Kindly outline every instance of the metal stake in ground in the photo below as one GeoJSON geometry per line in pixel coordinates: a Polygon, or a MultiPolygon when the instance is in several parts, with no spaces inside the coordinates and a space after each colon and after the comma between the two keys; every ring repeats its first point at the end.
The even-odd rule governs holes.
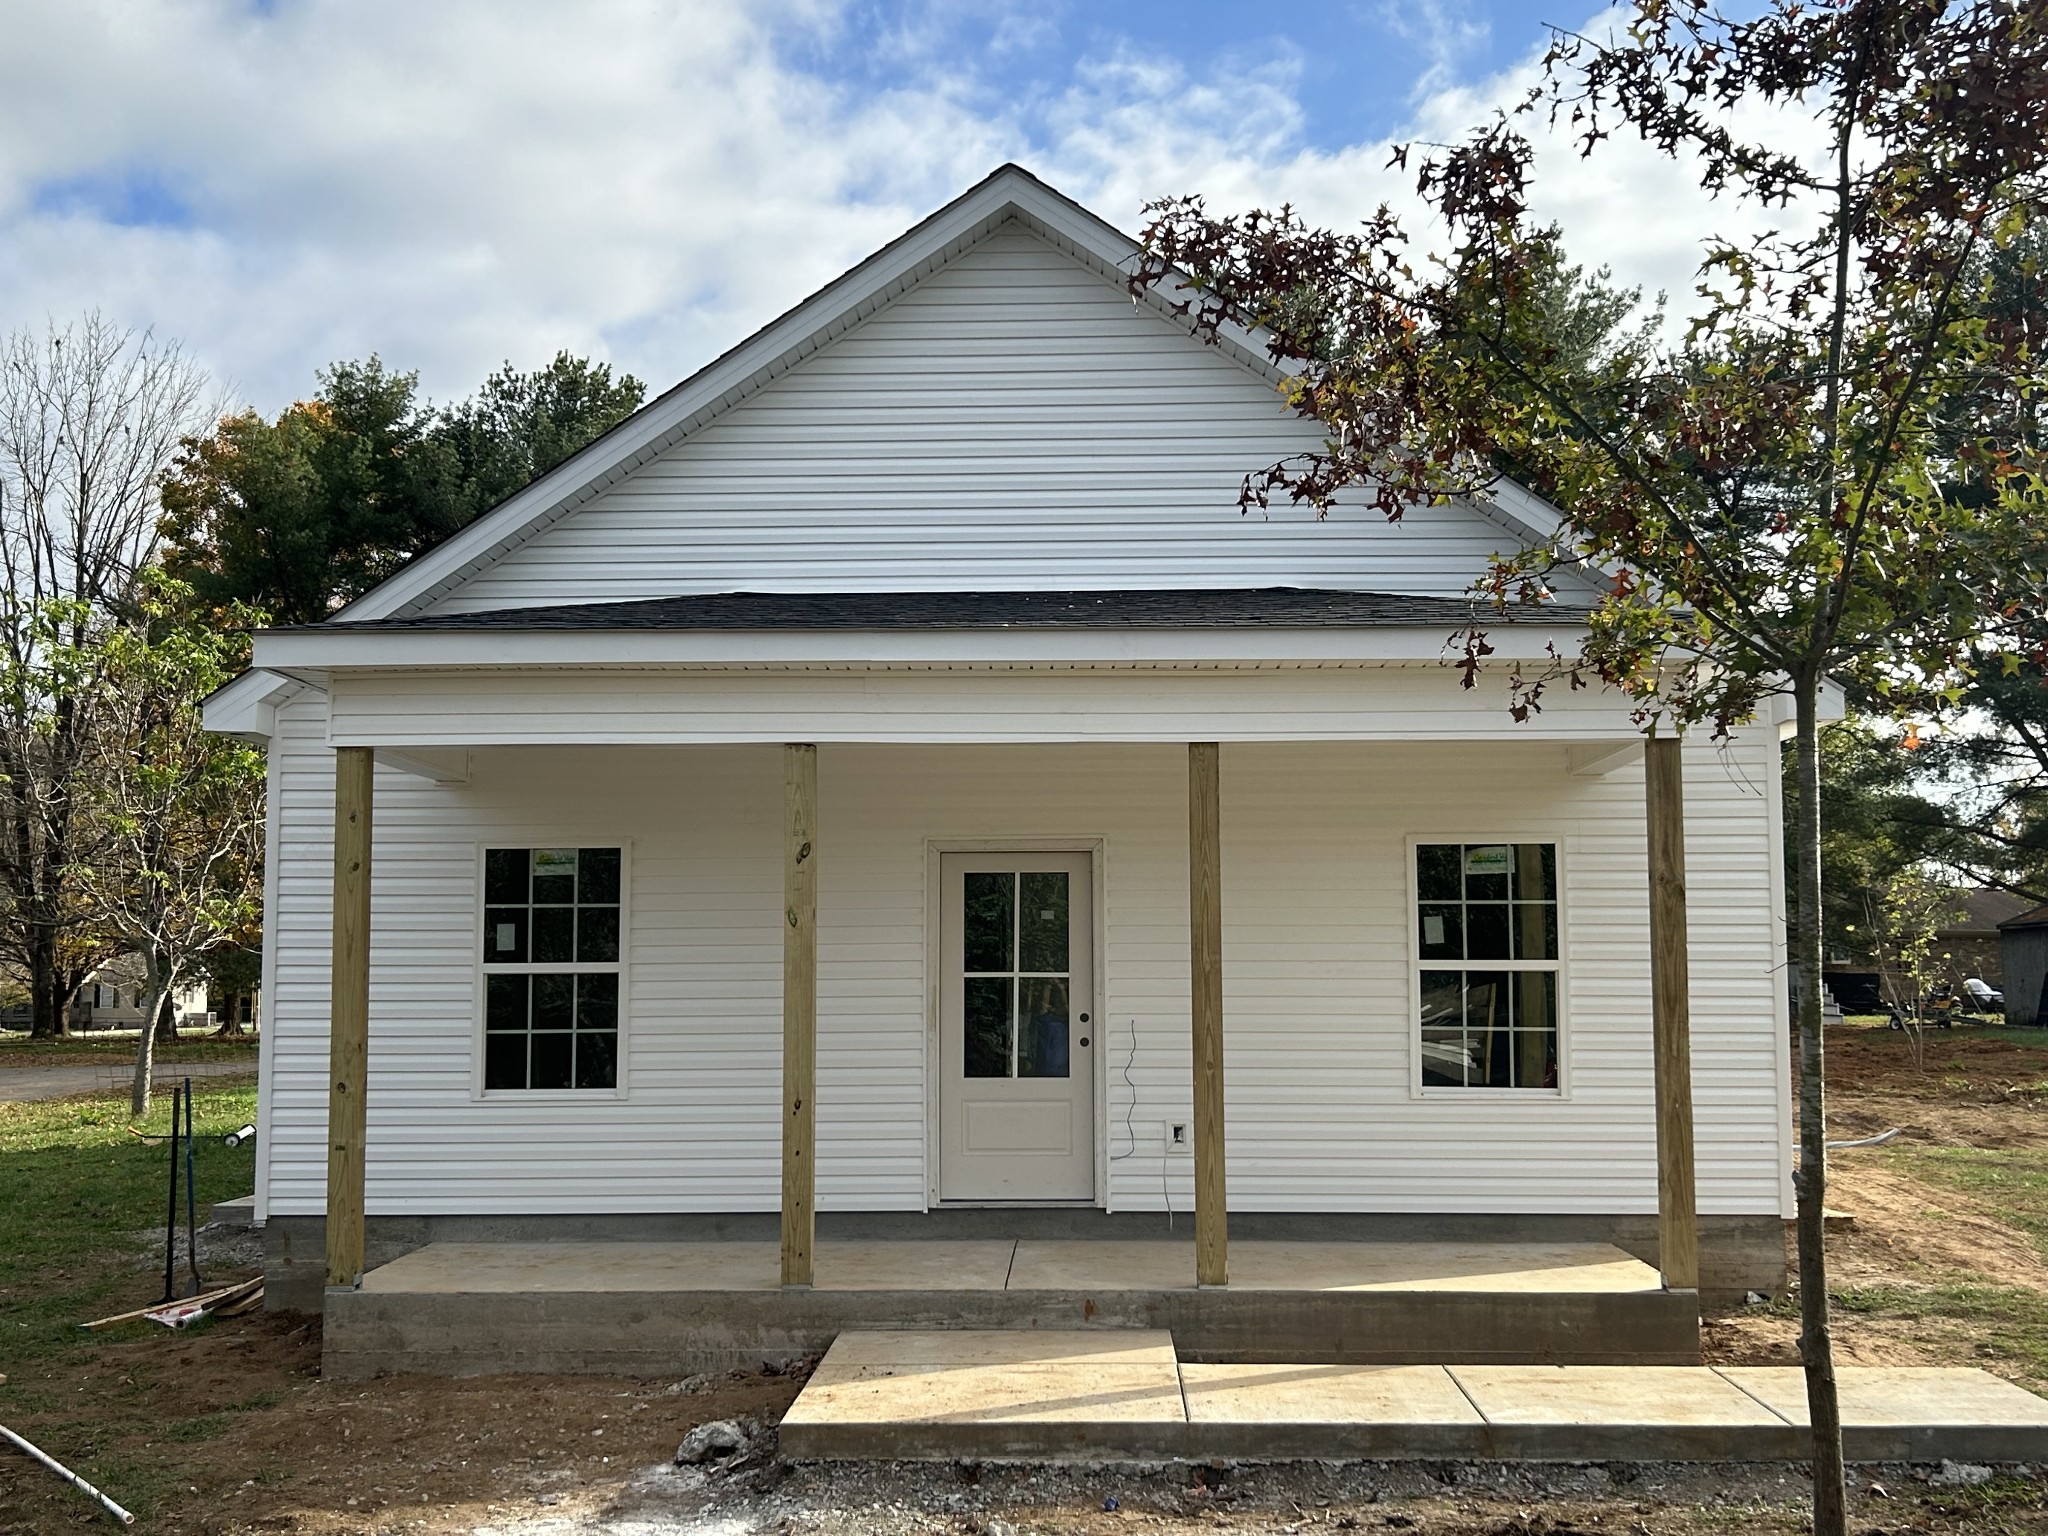
{"type": "Polygon", "coordinates": [[[177,1299],[175,1292],[175,1245],[179,1164],[179,1118],[177,1097],[175,1091],[171,1107],[171,1121],[168,1200],[167,1213],[163,1305],[177,1299]]]}
{"type": "Polygon", "coordinates": [[[98,1502],[111,1514],[125,1525],[133,1525],[136,1517],[95,1486],[68,1469],[27,1440],[1,1424],[0,1434],[34,1459],[98,1502]]]}
{"type": "Polygon", "coordinates": [[[194,1174],[194,1148],[196,1141],[192,1079],[188,1077],[183,1082],[185,1125],[185,1175],[187,1218],[188,1261],[196,1297],[206,1288],[197,1259],[196,1242],[196,1198],[194,1174]]]}

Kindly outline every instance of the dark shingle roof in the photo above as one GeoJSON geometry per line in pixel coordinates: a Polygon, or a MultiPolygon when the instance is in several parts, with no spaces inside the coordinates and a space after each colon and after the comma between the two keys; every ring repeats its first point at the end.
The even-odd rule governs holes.
{"type": "Polygon", "coordinates": [[[2048,927],[2048,906],[2042,906],[2021,913],[1998,924],[2000,931],[2048,927]]]}
{"type": "MultiPolygon", "coordinates": [[[[299,626],[306,629],[437,631],[642,630],[1199,628],[1460,626],[1475,619],[1498,623],[1502,616],[1463,599],[1294,588],[1057,592],[719,593],[619,602],[518,608],[370,621],[345,625],[299,626]]],[[[1583,608],[1510,609],[1508,620],[1544,624],[1576,624],[1586,617],[1583,608]]]]}

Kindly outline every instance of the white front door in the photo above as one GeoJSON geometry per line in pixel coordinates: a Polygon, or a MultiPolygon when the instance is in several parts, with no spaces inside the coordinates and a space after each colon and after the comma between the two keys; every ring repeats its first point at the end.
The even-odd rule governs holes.
{"type": "Polygon", "coordinates": [[[1088,853],[996,853],[941,855],[939,1198],[948,1201],[1093,1201],[1095,1194],[1092,865],[1088,853]]]}

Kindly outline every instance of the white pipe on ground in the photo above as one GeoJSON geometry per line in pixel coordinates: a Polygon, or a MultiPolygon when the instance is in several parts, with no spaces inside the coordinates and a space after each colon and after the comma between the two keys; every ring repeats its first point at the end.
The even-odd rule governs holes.
{"type": "Polygon", "coordinates": [[[95,1486],[68,1469],[27,1440],[5,1426],[0,1424],[0,1434],[34,1459],[97,1501],[110,1513],[125,1525],[134,1525],[136,1517],[95,1486]]]}

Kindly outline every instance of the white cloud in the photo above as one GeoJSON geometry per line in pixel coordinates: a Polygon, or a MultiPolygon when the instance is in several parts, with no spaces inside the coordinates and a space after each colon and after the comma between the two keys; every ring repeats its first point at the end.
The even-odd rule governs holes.
{"type": "MultiPolygon", "coordinates": [[[[797,31],[818,47],[847,46],[831,0],[589,0],[572,7],[541,0],[279,0],[263,11],[242,0],[13,0],[0,83],[0,330],[96,306],[175,336],[265,410],[308,391],[319,364],[372,351],[414,367],[437,397],[464,393],[503,358],[532,365],[561,347],[608,357],[664,388],[1009,158],[1017,158],[1127,228],[1150,197],[1200,189],[1220,208],[1294,200],[1312,217],[1345,223],[1406,189],[1378,143],[1335,152],[1306,148],[1291,63],[1200,75],[1172,59],[1123,46],[1086,58],[1069,83],[1027,100],[1008,100],[972,70],[924,62],[899,85],[862,91],[803,72],[775,42],[797,31]],[[131,203],[129,221],[106,216],[109,201],[131,203]]],[[[1647,152],[1619,145],[1588,166],[1551,153],[1540,210],[1565,222],[1574,252],[1651,286],[1688,287],[1701,200],[1647,152]]],[[[1447,138],[1519,93],[1527,68],[1479,85],[1438,90],[1415,106],[1419,131],[1447,138]]]]}

